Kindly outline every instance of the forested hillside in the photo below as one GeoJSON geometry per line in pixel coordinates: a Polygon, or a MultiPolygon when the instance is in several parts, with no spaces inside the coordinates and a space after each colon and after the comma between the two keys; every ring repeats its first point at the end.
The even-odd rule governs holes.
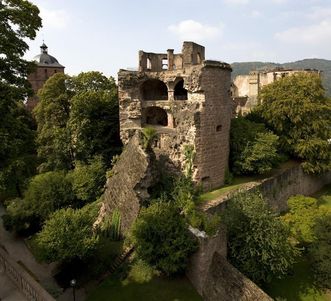
{"type": "Polygon", "coordinates": [[[233,69],[232,76],[234,77],[240,74],[248,74],[250,71],[280,67],[298,69],[315,69],[323,71],[322,76],[323,80],[323,84],[326,90],[328,96],[331,96],[331,60],[319,59],[305,59],[298,61],[281,64],[269,62],[242,62],[240,63],[236,62],[231,65],[233,69]]]}

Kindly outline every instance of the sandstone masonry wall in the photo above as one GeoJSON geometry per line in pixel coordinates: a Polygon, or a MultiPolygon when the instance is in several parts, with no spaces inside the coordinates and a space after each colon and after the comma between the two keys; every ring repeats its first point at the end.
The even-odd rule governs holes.
{"type": "MultiPolygon", "coordinates": [[[[291,196],[299,194],[308,196],[313,194],[319,190],[324,186],[331,183],[331,171],[324,174],[315,176],[304,173],[301,166],[297,165],[282,172],[276,176],[262,180],[261,182],[256,182],[248,183],[241,188],[240,191],[252,191],[259,190],[272,208],[277,212],[285,211],[287,208],[287,199],[291,196]]],[[[202,206],[203,210],[209,213],[222,212],[227,203],[231,198],[234,193],[230,193],[212,201],[208,202],[202,206]]]]}
{"type": "Polygon", "coordinates": [[[270,297],[253,282],[246,277],[228,262],[225,257],[217,252],[215,252],[212,258],[202,295],[205,301],[220,301],[218,300],[227,301],[271,301],[274,300],[270,297]]]}
{"type": "Polygon", "coordinates": [[[152,166],[153,165],[151,156],[144,151],[140,145],[138,136],[134,136],[126,146],[118,161],[112,169],[112,176],[107,179],[106,185],[106,189],[103,196],[104,200],[104,204],[103,208],[100,212],[99,220],[103,218],[106,215],[111,215],[114,210],[118,209],[121,214],[121,230],[125,233],[138,216],[142,202],[149,197],[147,189],[153,182],[155,179],[152,166]]]}

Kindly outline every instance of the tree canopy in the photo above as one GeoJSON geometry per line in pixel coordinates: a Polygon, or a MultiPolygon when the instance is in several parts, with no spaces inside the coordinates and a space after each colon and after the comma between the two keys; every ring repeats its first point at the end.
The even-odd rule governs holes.
{"type": "Polygon", "coordinates": [[[223,216],[223,220],[228,229],[228,244],[229,258],[233,265],[255,282],[260,284],[270,281],[274,277],[283,277],[291,267],[294,262],[297,253],[296,249],[292,246],[289,240],[290,234],[288,227],[277,217],[272,212],[259,193],[242,193],[234,196],[228,204],[223,216]]]}
{"type": "Polygon", "coordinates": [[[27,40],[35,38],[37,30],[41,27],[41,21],[38,8],[30,2],[21,0],[1,0],[0,3],[0,141],[0,194],[5,197],[16,196],[21,196],[27,178],[33,173],[34,167],[34,163],[32,158],[34,153],[34,125],[31,116],[24,109],[23,100],[28,96],[31,91],[27,76],[33,69],[35,64],[27,61],[22,58],[25,52],[28,48],[27,40]]]}
{"type": "Polygon", "coordinates": [[[116,85],[113,78],[107,78],[99,72],[86,72],[73,77],[58,73],[51,77],[40,91],[39,96],[40,100],[34,111],[38,126],[37,132],[38,154],[43,161],[40,167],[41,171],[45,170],[64,169],[69,170],[73,168],[76,161],[80,161],[87,162],[96,155],[101,155],[106,163],[110,163],[112,156],[118,152],[120,148],[117,91],[116,85]]]}
{"type": "Polygon", "coordinates": [[[190,254],[196,249],[196,243],[190,235],[187,228],[184,218],[182,218],[178,209],[174,204],[160,201],[154,203],[147,208],[142,209],[138,218],[134,224],[131,231],[131,239],[135,247],[138,257],[154,268],[168,274],[172,274],[184,271],[190,254]]]}
{"type": "Polygon", "coordinates": [[[25,52],[28,48],[27,39],[34,39],[38,30],[41,26],[41,19],[39,16],[39,10],[36,6],[29,2],[24,0],[0,0],[0,34],[1,38],[0,49],[0,85],[1,108],[5,105],[2,98],[4,98],[8,101],[6,105],[14,100],[22,100],[27,96],[29,84],[27,80],[27,76],[33,69],[34,63],[26,61],[22,58],[25,52]]]}
{"type": "Polygon", "coordinates": [[[331,168],[331,145],[328,141],[331,136],[331,100],[327,98],[321,82],[321,78],[315,74],[300,73],[295,75],[282,78],[262,88],[259,97],[262,104],[258,106],[255,113],[261,116],[264,120],[265,124],[269,127],[280,137],[279,141],[283,150],[304,161],[302,165],[305,171],[311,173],[318,173],[326,171],[331,168]]]}
{"type": "Polygon", "coordinates": [[[99,238],[93,230],[93,224],[97,216],[99,207],[94,203],[86,206],[80,209],[75,210],[71,208],[63,209],[56,211],[45,224],[41,232],[37,236],[37,242],[42,251],[42,255],[43,259],[49,262],[56,261],[66,262],[78,257],[81,259],[89,255],[96,248],[99,241],[99,238]]]}

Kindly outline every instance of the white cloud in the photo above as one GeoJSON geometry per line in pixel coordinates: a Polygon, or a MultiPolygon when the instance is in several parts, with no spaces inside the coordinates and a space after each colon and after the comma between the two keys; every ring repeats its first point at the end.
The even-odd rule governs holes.
{"type": "Polygon", "coordinates": [[[307,16],[311,19],[316,20],[331,19],[331,7],[313,7],[311,10],[311,11],[307,16]]]}
{"type": "Polygon", "coordinates": [[[70,18],[69,14],[64,10],[53,10],[42,7],[39,7],[42,20],[43,27],[47,29],[51,28],[54,29],[65,29],[67,26],[69,22],[70,18]]]}
{"type": "Polygon", "coordinates": [[[284,31],[275,34],[275,38],[280,41],[288,43],[297,43],[310,44],[314,43],[318,45],[322,43],[328,43],[331,39],[331,20],[324,20],[320,22],[321,23],[306,26],[298,27],[294,27],[284,31]]]}
{"type": "Polygon", "coordinates": [[[212,26],[208,25],[192,20],[184,20],[174,25],[170,25],[167,29],[177,35],[182,40],[191,40],[198,41],[211,39],[221,35],[222,34],[223,26],[222,24],[218,26],[212,26]]]}

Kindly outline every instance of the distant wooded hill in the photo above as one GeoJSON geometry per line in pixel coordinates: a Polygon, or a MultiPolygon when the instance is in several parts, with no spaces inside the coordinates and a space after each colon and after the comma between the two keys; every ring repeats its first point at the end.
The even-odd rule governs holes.
{"type": "Polygon", "coordinates": [[[315,69],[323,71],[322,76],[323,84],[325,89],[328,96],[331,97],[331,60],[319,59],[305,59],[299,61],[281,64],[268,62],[244,62],[238,63],[236,62],[231,65],[233,69],[232,76],[233,78],[238,75],[249,74],[250,71],[262,69],[279,67],[297,69],[315,69]]]}

